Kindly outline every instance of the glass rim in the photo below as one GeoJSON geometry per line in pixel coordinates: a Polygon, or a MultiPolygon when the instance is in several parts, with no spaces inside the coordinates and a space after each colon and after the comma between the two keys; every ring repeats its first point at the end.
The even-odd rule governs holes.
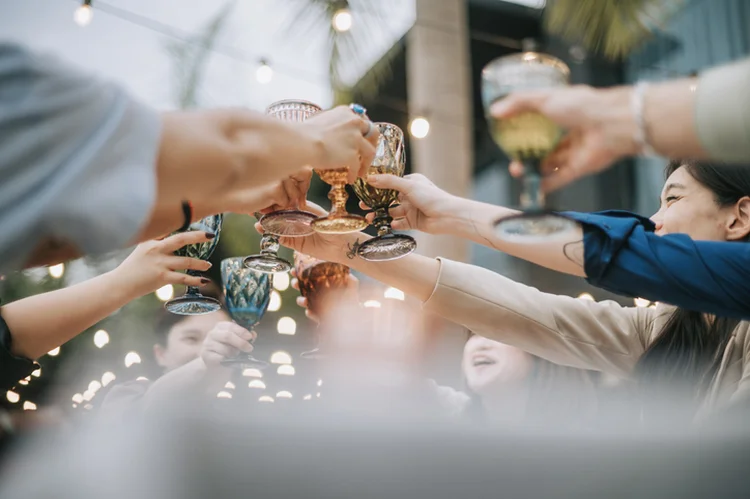
{"type": "Polygon", "coordinates": [[[282,100],[276,101],[268,105],[265,110],[265,113],[269,113],[272,109],[286,104],[300,104],[305,105],[316,108],[320,111],[323,111],[323,108],[319,105],[310,101],[302,99],[284,99],[282,100]]]}
{"type": "Polygon", "coordinates": [[[570,67],[562,60],[554,56],[541,52],[529,51],[519,52],[498,57],[492,60],[485,65],[482,72],[493,67],[503,65],[501,64],[515,61],[529,63],[536,61],[537,63],[553,67],[561,71],[566,77],[570,77],[570,67]]]}

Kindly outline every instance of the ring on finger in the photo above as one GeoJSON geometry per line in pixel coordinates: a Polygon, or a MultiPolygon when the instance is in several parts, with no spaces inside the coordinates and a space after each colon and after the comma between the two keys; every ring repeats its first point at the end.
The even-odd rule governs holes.
{"type": "Polygon", "coordinates": [[[372,135],[376,128],[370,120],[367,120],[368,128],[366,132],[364,134],[364,138],[368,138],[372,135]]]}

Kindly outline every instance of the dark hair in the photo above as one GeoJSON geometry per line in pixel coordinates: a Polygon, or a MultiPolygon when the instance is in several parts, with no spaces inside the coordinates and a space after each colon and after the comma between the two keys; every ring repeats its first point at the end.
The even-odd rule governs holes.
{"type": "MultiPolygon", "coordinates": [[[[724,351],[739,320],[723,317],[707,318],[702,312],[679,309],[674,311],[661,332],[638,361],[635,371],[645,396],[654,395],[657,399],[663,395],[665,389],[692,405],[693,409],[717,373],[724,351]]],[[[684,168],[697,182],[712,191],[716,203],[721,207],[734,205],[742,198],[750,195],[750,168],[686,160],[672,160],[665,168],[666,179],[679,168],[684,168]]],[[[750,237],[746,236],[741,241],[748,241],[750,237]]]]}

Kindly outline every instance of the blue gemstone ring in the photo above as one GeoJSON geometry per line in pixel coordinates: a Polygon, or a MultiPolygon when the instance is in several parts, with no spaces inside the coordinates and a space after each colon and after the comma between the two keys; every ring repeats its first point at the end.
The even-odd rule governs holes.
{"type": "Polygon", "coordinates": [[[352,103],[349,107],[354,113],[363,117],[366,116],[366,108],[360,104],[352,103]]]}

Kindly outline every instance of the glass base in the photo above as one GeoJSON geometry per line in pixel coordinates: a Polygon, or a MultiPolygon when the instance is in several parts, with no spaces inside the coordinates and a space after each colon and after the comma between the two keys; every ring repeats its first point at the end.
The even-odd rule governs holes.
{"type": "Polygon", "coordinates": [[[217,311],[221,309],[221,305],[219,301],[213,298],[200,295],[192,295],[188,294],[173,299],[165,303],[165,309],[173,314],[182,315],[202,315],[217,311]]]}
{"type": "Polygon", "coordinates": [[[417,244],[415,239],[410,236],[402,234],[387,234],[389,235],[379,236],[362,243],[357,249],[357,255],[361,258],[368,261],[387,261],[401,258],[415,251],[417,244]]]}
{"type": "Polygon", "coordinates": [[[314,231],[311,225],[314,220],[318,218],[315,214],[299,210],[281,210],[264,215],[259,222],[265,231],[278,236],[291,237],[301,237],[313,234],[314,231]]]}
{"type": "Polygon", "coordinates": [[[239,369],[247,369],[251,368],[260,369],[264,369],[268,367],[270,363],[254,358],[251,354],[242,353],[236,357],[224,359],[220,362],[224,366],[239,369]]]}
{"type": "Polygon", "coordinates": [[[501,239],[510,243],[524,243],[547,242],[558,240],[563,241],[568,241],[577,234],[578,223],[568,218],[549,211],[529,211],[524,213],[500,219],[494,222],[496,235],[501,239]]]}
{"type": "Polygon", "coordinates": [[[300,356],[301,358],[309,360],[321,360],[326,358],[325,353],[319,348],[315,348],[315,349],[301,353],[300,356]]]}
{"type": "Polygon", "coordinates": [[[361,231],[369,225],[365,218],[357,215],[348,214],[346,215],[318,218],[312,222],[312,227],[314,231],[327,234],[343,234],[361,231]]]}
{"type": "Polygon", "coordinates": [[[292,264],[285,260],[277,256],[258,254],[260,255],[252,255],[245,258],[243,263],[245,267],[255,271],[272,274],[273,273],[281,273],[290,271],[292,268],[292,264]]]}

